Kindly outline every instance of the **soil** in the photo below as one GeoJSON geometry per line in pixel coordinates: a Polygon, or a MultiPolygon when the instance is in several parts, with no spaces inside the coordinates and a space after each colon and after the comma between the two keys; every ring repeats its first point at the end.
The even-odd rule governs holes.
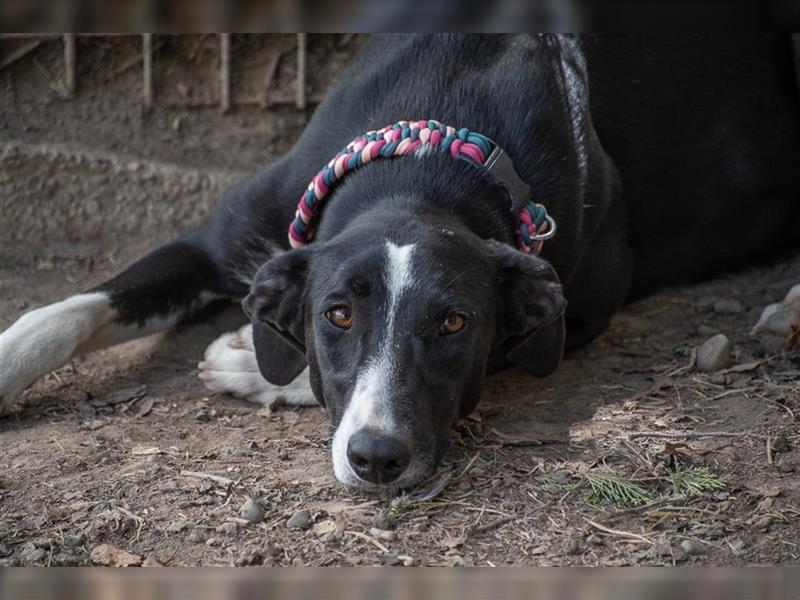
{"type": "MultiPolygon", "coordinates": [[[[208,342],[244,321],[236,306],[181,329],[76,359],[28,389],[13,414],[0,420],[0,564],[14,565],[160,564],[165,565],[797,565],[800,547],[800,354],[768,355],[748,333],[766,303],[779,301],[800,278],[800,255],[791,255],[701,284],[667,289],[624,308],[601,338],[568,356],[554,376],[539,381],[514,370],[490,378],[479,409],[452,431],[452,448],[436,481],[452,474],[438,495],[423,501],[366,495],[337,485],[330,469],[329,424],[322,409],[281,407],[268,410],[222,395],[209,395],[197,378],[196,364],[208,342]],[[596,502],[588,495],[587,478],[608,473],[640,486],[650,496],[643,507],[596,502]],[[694,368],[694,349],[718,331],[733,341],[734,369],[708,375],[694,368]],[[702,467],[725,483],[721,489],[674,495],[673,471],[702,467]],[[250,498],[261,504],[265,516],[255,524],[240,518],[239,510],[250,498]],[[720,299],[739,301],[742,312],[722,315],[713,306],[720,299]],[[308,511],[308,528],[289,528],[286,522],[299,511],[308,511]]],[[[94,87],[66,105],[57,100],[39,103],[34,97],[43,90],[17,73],[12,80],[18,104],[0,115],[0,140],[39,144],[73,142],[78,146],[198,168],[214,156],[214,168],[239,172],[290,145],[307,116],[280,109],[289,125],[271,129],[279,116],[243,108],[224,118],[212,110],[184,112],[189,123],[174,143],[153,133],[176,118],[171,110],[156,108],[144,130],[118,120],[134,109],[135,100],[113,102],[94,87]],[[221,152],[239,121],[253,125],[241,129],[242,153],[221,152]],[[94,107],[94,132],[79,131],[94,107]]],[[[158,241],[144,232],[119,241],[111,251],[80,256],[41,254],[0,263],[0,330],[27,310],[60,299],[100,282],[158,241]]],[[[112,191],[117,197],[137,194],[134,180],[112,191]]]]}

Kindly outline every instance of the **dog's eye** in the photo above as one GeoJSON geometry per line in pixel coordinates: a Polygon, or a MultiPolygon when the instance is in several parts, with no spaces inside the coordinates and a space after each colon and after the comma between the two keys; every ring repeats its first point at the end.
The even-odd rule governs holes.
{"type": "Polygon", "coordinates": [[[460,313],[450,313],[441,325],[440,332],[445,335],[449,335],[457,333],[463,329],[466,323],[465,318],[460,313]]]}
{"type": "Polygon", "coordinates": [[[335,326],[342,329],[349,329],[352,324],[352,315],[349,307],[341,305],[328,310],[325,314],[326,318],[335,326]]]}

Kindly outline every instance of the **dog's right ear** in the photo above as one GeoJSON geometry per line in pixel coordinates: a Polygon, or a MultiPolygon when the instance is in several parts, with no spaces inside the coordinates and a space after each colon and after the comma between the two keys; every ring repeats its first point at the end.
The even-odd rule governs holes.
{"type": "Polygon", "coordinates": [[[266,380],[275,385],[289,385],[307,366],[305,347],[304,314],[306,278],[311,250],[306,246],[280,254],[261,266],[256,274],[250,293],[243,301],[243,309],[253,322],[253,338],[259,370],[266,380]]]}

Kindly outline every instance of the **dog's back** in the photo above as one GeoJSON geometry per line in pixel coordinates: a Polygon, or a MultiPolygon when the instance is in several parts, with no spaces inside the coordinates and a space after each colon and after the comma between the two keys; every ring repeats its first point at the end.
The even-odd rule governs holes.
{"type": "Polygon", "coordinates": [[[722,270],[737,267],[800,239],[800,117],[795,66],[790,36],[740,35],[673,35],[665,36],[590,36],[582,40],[589,65],[593,122],[604,147],[620,171],[635,258],[634,294],[672,282],[694,280],[722,270]]]}

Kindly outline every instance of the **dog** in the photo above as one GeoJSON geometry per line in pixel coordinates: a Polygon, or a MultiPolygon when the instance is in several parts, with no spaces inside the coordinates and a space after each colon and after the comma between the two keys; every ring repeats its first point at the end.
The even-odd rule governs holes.
{"type": "Polygon", "coordinates": [[[554,35],[382,35],[371,38],[321,105],[290,153],[230,188],[204,225],[151,252],[110,280],[86,292],[25,314],[0,337],[0,402],[5,410],[28,385],[75,356],[177,325],[219,299],[240,300],[252,324],[212,343],[198,368],[207,387],[267,404],[282,395],[292,404],[319,403],[331,417],[333,473],[343,484],[368,490],[395,490],[412,486],[432,474],[446,450],[451,426],[476,407],[486,375],[514,365],[542,378],[557,368],[564,352],[593,340],[625,302],[668,284],[695,281],[799,244],[800,236],[800,112],[790,37],[774,35],[586,36],[554,35]]]}

